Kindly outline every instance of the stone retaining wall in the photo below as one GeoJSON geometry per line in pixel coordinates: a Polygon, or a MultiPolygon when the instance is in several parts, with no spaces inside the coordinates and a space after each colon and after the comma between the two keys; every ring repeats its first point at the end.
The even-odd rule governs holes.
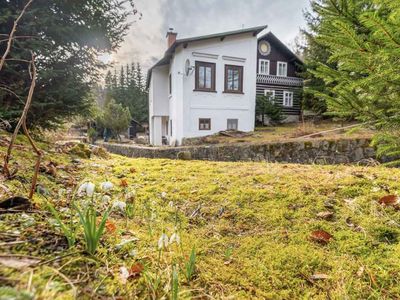
{"type": "Polygon", "coordinates": [[[99,143],[99,145],[105,147],[109,152],[130,157],[161,158],[174,159],[186,159],[220,161],[261,161],[276,162],[299,163],[336,164],[353,163],[358,162],[375,157],[375,151],[370,145],[370,139],[340,139],[336,140],[309,140],[275,143],[255,144],[213,145],[170,147],[145,147],[133,145],[106,143],[99,143]]]}

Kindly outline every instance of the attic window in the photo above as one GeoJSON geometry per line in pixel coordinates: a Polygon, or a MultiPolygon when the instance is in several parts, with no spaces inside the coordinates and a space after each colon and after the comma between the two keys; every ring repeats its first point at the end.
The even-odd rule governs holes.
{"type": "Polygon", "coordinates": [[[287,75],[287,63],[285,62],[279,62],[278,60],[277,65],[277,76],[281,76],[286,77],[287,75]]]}
{"type": "Polygon", "coordinates": [[[264,55],[265,56],[269,55],[271,51],[271,47],[269,43],[266,41],[261,41],[259,44],[259,50],[260,54],[264,55]]]}

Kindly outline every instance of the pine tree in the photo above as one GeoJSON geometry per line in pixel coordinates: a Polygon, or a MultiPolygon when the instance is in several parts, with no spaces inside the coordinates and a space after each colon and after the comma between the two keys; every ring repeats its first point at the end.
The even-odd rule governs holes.
{"type": "MultiPolygon", "coordinates": [[[[326,85],[326,91],[313,91],[316,96],[326,99],[329,111],[333,114],[342,117],[353,117],[364,122],[369,122],[383,131],[386,137],[390,136],[400,137],[400,2],[389,0],[333,0],[325,1],[319,0],[317,6],[317,12],[320,19],[320,31],[317,37],[317,41],[328,48],[330,53],[328,63],[334,63],[338,68],[334,68],[328,64],[317,62],[318,67],[312,73],[318,78],[322,79],[326,85]]],[[[382,154],[393,154],[397,152],[386,143],[391,140],[385,137],[386,149],[390,149],[390,153],[380,152],[382,154]]]]}

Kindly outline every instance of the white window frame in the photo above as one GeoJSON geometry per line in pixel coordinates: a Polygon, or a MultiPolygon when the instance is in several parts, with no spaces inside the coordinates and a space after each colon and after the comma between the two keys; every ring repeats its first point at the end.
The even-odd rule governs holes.
{"type": "Polygon", "coordinates": [[[293,107],[294,95],[294,93],[290,91],[284,91],[283,98],[283,106],[286,107],[293,107]]]}
{"type": "Polygon", "coordinates": [[[275,90],[268,89],[264,89],[264,96],[269,96],[267,94],[269,93],[273,95],[271,95],[273,99],[274,97],[275,99],[275,90]]]}
{"type": "Polygon", "coordinates": [[[277,76],[286,77],[287,77],[288,67],[288,66],[287,62],[278,61],[277,64],[277,76]],[[285,66],[285,74],[281,75],[283,74],[279,74],[280,66],[281,64],[285,66]]]}
{"type": "Polygon", "coordinates": [[[258,70],[259,74],[268,75],[270,75],[270,60],[264,59],[259,59],[259,63],[258,70]],[[268,67],[266,71],[265,72],[261,72],[261,68],[263,62],[264,64],[264,69],[265,67],[265,63],[268,63],[268,67]]]}
{"type": "Polygon", "coordinates": [[[229,123],[233,121],[234,122],[236,122],[236,129],[233,130],[238,130],[239,120],[240,119],[233,119],[229,118],[228,120],[227,118],[227,130],[230,130],[229,125],[229,123]]]}

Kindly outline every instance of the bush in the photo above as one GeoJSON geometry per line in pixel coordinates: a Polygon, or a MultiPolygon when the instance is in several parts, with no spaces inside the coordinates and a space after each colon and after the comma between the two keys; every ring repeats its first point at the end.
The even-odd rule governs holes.
{"type": "Polygon", "coordinates": [[[262,125],[264,125],[264,118],[265,114],[273,123],[279,123],[283,118],[281,107],[278,105],[273,101],[274,99],[270,96],[257,96],[256,101],[256,114],[262,116],[262,125]]]}

